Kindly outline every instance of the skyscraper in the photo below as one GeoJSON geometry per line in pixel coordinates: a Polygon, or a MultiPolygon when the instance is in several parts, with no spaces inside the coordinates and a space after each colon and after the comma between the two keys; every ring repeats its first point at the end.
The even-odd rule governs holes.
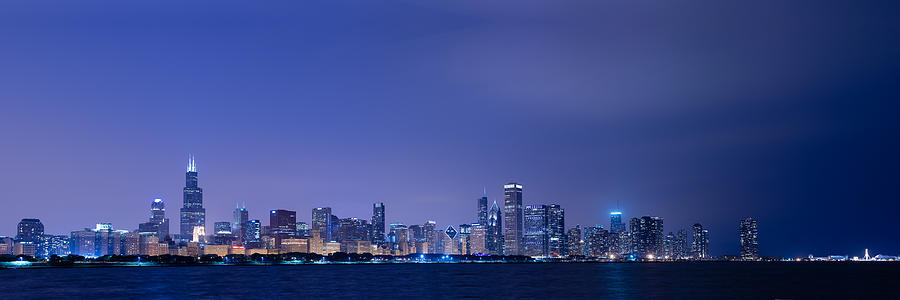
{"type": "Polygon", "coordinates": [[[567,236],[568,248],[568,256],[578,256],[583,255],[584,251],[584,247],[582,237],[582,231],[580,225],[576,225],[576,226],[568,230],[567,236]]]}
{"type": "Polygon", "coordinates": [[[248,210],[244,207],[238,207],[237,204],[233,213],[232,228],[232,232],[235,237],[235,240],[243,244],[250,239],[249,235],[249,215],[248,210]]]}
{"type": "Polygon", "coordinates": [[[313,208],[312,211],[311,226],[311,230],[316,231],[320,234],[319,238],[321,238],[327,241],[332,241],[332,216],[330,207],[320,207],[318,208],[313,208]]]}
{"type": "Polygon", "coordinates": [[[705,259],[709,258],[709,254],[708,247],[709,243],[708,236],[708,230],[703,228],[701,224],[698,223],[693,225],[692,229],[693,229],[692,253],[694,259],[705,259]]]}
{"type": "Polygon", "coordinates": [[[180,212],[180,239],[183,240],[191,239],[195,231],[195,227],[199,226],[205,229],[206,213],[203,203],[202,190],[198,185],[198,174],[195,159],[191,156],[187,167],[186,178],[186,184],[183,190],[183,206],[180,212]]]}
{"type": "Polygon", "coordinates": [[[548,256],[549,242],[549,237],[548,230],[549,224],[549,207],[546,205],[526,205],[524,212],[524,255],[529,256],[533,256],[544,257],[548,256]]]}
{"type": "Polygon", "coordinates": [[[439,236],[436,232],[436,221],[426,221],[423,226],[423,230],[425,242],[425,246],[427,247],[426,251],[423,251],[424,254],[426,252],[431,254],[436,253],[441,253],[437,251],[439,248],[437,244],[438,242],[437,240],[439,236]]]}
{"type": "Polygon", "coordinates": [[[624,231],[625,229],[625,225],[622,221],[621,216],[622,218],[622,213],[617,211],[615,212],[611,212],[610,215],[610,224],[609,231],[612,232],[617,232],[624,231]]]}
{"type": "Polygon", "coordinates": [[[260,246],[261,234],[262,225],[260,220],[249,220],[248,223],[245,244],[248,248],[254,248],[260,246]]]}
{"type": "Polygon", "coordinates": [[[503,224],[504,248],[503,250],[505,255],[524,255],[524,235],[523,212],[523,186],[516,183],[504,184],[504,199],[503,224]]]}
{"type": "Polygon", "coordinates": [[[488,252],[493,255],[503,255],[503,244],[504,246],[502,230],[502,216],[501,211],[496,201],[495,200],[489,212],[486,231],[486,247],[488,252]]]}
{"type": "Polygon", "coordinates": [[[549,218],[548,223],[548,229],[549,245],[548,247],[549,255],[556,256],[566,256],[568,248],[566,243],[565,220],[565,210],[561,208],[561,206],[557,204],[550,204],[548,210],[548,214],[549,218]]]}
{"type": "Polygon", "coordinates": [[[486,225],[488,217],[488,199],[486,195],[486,188],[483,192],[483,196],[477,199],[476,222],[479,224],[486,225]]]}
{"type": "Polygon", "coordinates": [[[372,221],[371,221],[373,230],[372,239],[372,243],[381,245],[385,240],[385,208],[383,202],[378,202],[373,204],[373,212],[372,221]]]}
{"type": "Polygon", "coordinates": [[[151,203],[150,217],[148,222],[139,224],[139,232],[152,233],[157,235],[160,240],[166,240],[169,235],[169,219],[165,217],[165,204],[163,200],[159,198],[155,198],[151,203]]]}
{"type": "Polygon", "coordinates": [[[296,236],[296,212],[287,210],[279,209],[279,210],[270,210],[269,235],[275,238],[275,248],[280,248],[282,240],[296,236]]]}
{"type": "Polygon", "coordinates": [[[756,260],[759,258],[758,241],[758,227],[757,220],[748,217],[740,222],[740,251],[742,260],[756,260]]]}
{"type": "Polygon", "coordinates": [[[39,219],[23,219],[17,224],[17,229],[16,240],[22,242],[26,242],[39,243],[44,233],[44,227],[39,219]]]}
{"type": "Polygon", "coordinates": [[[663,218],[654,216],[644,216],[640,218],[632,218],[630,222],[632,237],[632,252],[639,258],[653,258],[663,256],[663,218]]]}

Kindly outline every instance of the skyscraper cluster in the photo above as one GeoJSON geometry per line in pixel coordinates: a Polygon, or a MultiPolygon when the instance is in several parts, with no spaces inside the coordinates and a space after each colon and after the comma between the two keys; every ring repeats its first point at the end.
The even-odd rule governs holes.
{"type": "MultiPolygon", "coordinates": [[[[700,224],[693,225],[690,232],[684,229],[665,233],[663,217],[655,216],[634,217],[624,222],[622,212],[611,212],[608,230],[602,225],[586,226],[576,225],[567,229],[564,209],[558,204],[523,204],[524,185],[513,182],[503,185],[502,207],[497,201],[490,202],[485,190],[476,200],[474,222],[440,227],[432,220],[420,224],[386,223],[386,203],[373,202],[371,219],[340,217],[329,207],[312,207],[309,222],[303,222],[297,211],[285,209],[270,209],[267,226],[260,219],[252,219],[245,205],[235,207],[231,220],[215,221],[211,231],[207,231],[202,189],[199,185],[199,174],[195,158],[191,156],[186,170],[179,230],[174,234],[170,234],[165,201],[159,197],[151,200],[148,221],[138,224],[135,230],[116,229],[110,223],[100,223],[91,228],[73,231],[67,236],[46,235],[39,219],[23,219],[18,225],[16,238],[0,237],[0,254],[19,254],[42,256],[75,254],[86,256],[120,255],[165,255],[198,256],[204,254],[226,255],[239,254],[317,253],[325,255],[337,252],[384,255],[431,254],[528,256],[538,258],[589,258],[647,260],[709,259],[709,232],[700,224]]],[[[759,260],[757,220],[748,218],[740,221],[740,257],[745,260],[759,260]]]]}

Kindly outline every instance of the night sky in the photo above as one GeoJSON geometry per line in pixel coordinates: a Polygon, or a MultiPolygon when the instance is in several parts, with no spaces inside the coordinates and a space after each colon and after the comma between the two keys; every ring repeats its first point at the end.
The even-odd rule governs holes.
{"type": "Polygon", "coordinates": [[[608,223],[608,213],[618,206],[627,218],[645,215],[664,216],[667,233],[700,222],[709,229],[712,255],[738,254],[738,220],[748,216],[759,219],[760,255],[795,256],[838,254],[900,254],[896,223],[900,200],[900,31],[897,1],[691,1],[280,1],[250,2],[25,1],[0,5],[0,235],[13,235],[20,218],[41,218],[48,233],[65,234],[103,221],[131,231],[147,219],[152,198],[164,197],[175,233],[188,155],[196,155],[208,224],[229,220],[236,203],[245,203],[252,217],[268,224],[268,209],[296,209],[300,220],[309,222],[312,207],[331,206],[338,217],[371,218],[372,202],[386,202],[387,221],[419,224],[432,219],[441,227],[474,222],[476,200],[485,186],[489,197],[502,203],[502,184],[515,180],[525,186],[524,204],[560,204],[566,209],[567,227],[608,223]]]}

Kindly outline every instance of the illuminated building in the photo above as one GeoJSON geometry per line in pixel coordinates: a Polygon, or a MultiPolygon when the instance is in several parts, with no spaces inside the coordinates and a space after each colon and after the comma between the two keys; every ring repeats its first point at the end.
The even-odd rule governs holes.
{"type": "Polygon", "coordinates": [[[202,188],[198,187],[198,178],[197,165],[192,155],[187,166],[186,179],[186,183],[183,192],[183,206],[180,212],[180,240],[192,239],[195,231],[195,227],[203,227],[205,233],[206,218],[206,212],[203,206],[202,188]]]}
{"type": "Polygon", "coordinates": [[[549,235],[548,231],[549,223],[549,207],[545,205],[526,205],[524,212],[524,255],[535,257],[544,257],[548,256],[549,242],[549,235]]]}
{"type": "Polygon", "coordinates": [[[11,255],[13,252],[14,245],[14,241],[11,237],[0,236],[0,255],[11,255]]]}
{"type": "Polygon", "coordinates": [[[567,239],[565,225],[565,210],[561,208],[561,206],[557,204],[550,204],[548,208],[548,242],[549,240],[548,249],[548,255],[553,256],[566,256],[567,254],[568,246],[566,240],[567,239]]]}
{"type": "Polygon", "coordinates": [[[630,228],[632,236],[632,253],[642,259],[662,256],[663,252],[663,218],[654,216],[644,216],[640,218],[632,218],[630,221],[630,228]]]}
{"type": "Polygon", "coordinates": [[[443,250],[443,254],[464,254],[461,250],[461,246],[459,241],[457,238],[459,234],[457,230],[450,224],[444,232],[445,238],[443,239],[444,243],[443,250]]]}
{"type": "Polygon", "coordinates": [[[270,210],[270,228],[268,234],[274,238],[274,248],[280,248],[281,240],[288,238],[295,237],[296,235],[296,212],[292,211],[279,209],[279,210],[270,210]]]}
{"type": "Polygon", "coordinates": [[[247,238],[245,241],[245,245],[249,248],[258,247],[260,243],[262,237],[261,232],[262,226],[260,220],[249,220],[247,228],[247,238]]]}
{"type": "MultiPolygon", "coordinates": [[[[423,225],[413,224],[415,225],[409,225],[410,243],[425,243],[425,233],[423,225]]],[[[417,249],[420,253],[426,249],[417,249]]]]}
{"type": "Polygon", "coordinates": [[[312,209],[311,227],[311,231],[316,231],[321,235],[318,237],[328,241],[332,240],[332,215],[330,207],[320,207],[312,209]]]}
{"type": "Polygon", "coordinates": [[[482,224],[473,224],[470,229],[469,244],[470,254],[488,254],[489,252],[486,246],[487,227],[482,224]]]}
{"type": "Polygon", "coordinates": [[[486,195],[486,188],[483,191],[483,196],[477,199],[476,220],[477,224],[487,224],[488,216],[488,199],[486,195]]]}
{"type": "Polygon", "coordinates": [[[618,232],[625,231],[625,225],[622,221],[622,213],[620,212],[611,212],[610,215],[610,227],[609,231],[612,232],[618,232]]]}
{"type": "Polygon", "coordinates": [[[43,235],[39,244],[40,246],[38,249],[38,255],[44,257],[49,257],[55,255],[64,256],[70,254],[69,237],[64,235],[43,235]]]}
{"type": "Polygon", "coordinates": [[[742,260],[759,260],[758,239],[758,224],[756,219],[749,218],[740,221],[740,252],[742,260]]]}
{"type": "Polygon", "coordinates": [[[424,238],[424,243],[425,245],[424,249],[419,252],[424,253],[440,253],[436,251],[438,248],[436,244],[437,237],[439,233],[435,232],[436,222],[432,221],[426,221],[422,227],[424,238]]]}
{"type": "Polygon", "coordinates": [[[504,186],[503,237],[504,235],[504,244],[503,251],[505,255],[524,255],[524,242],[523,205],[523,186],[516,183],[509,183],[504,186]]]}
{"type": "Polygon", "coordinates": [[[693,228],[692,256],[693,254],[694,259],[707,259],[710,257],[708,248],[709,244],[708,235],[708,230],[704,229],[701,224],[698,223],[693,225],[692,230],[693,228]]]}
{"type": "Polygon", "coordinates": [[[291,253],[295,252],[302,253],[309,253],[309,240],[305,238],[290,238],[282,240],[281,245],[281,249],[283,253],[291,253]]]}
{"type": "Polygon", "coordinates": [[[40,239],[44,232],[44,227],[39,219],[23,219],[18,223],[17,230],[17,234],[15,239],[18,241],[31,242],[36,244],[40,243],[40,239]]]}
{"type": "Polygon", "coordinates": [[[327,255],[332,254],[338,252],[340,252],[340,248],[341,244],[338,242],[325,242],[324,244],[323,251],[324,251],[323,255],[327,255]]]}
{"type": "Polygon", "coordinates": [[[297,222],[296,224],[297,236],[303,238],[308,238],[310,234],[310,228],[308,223],[304,222],[297,222]]]}
{"type": "Polygon", "coordinates": [[[584,244],[582,238],[582,231],[580,225],[576,225],[576,226],[570,229],[567,234],[568,250],[568,256],[578,256],[583,255],[584,251],[584,244]]]}
{"type": "Polygon", "coordinates": [[[585,255],[592,257],[606,257],[610,255],[610,245],[609,241],[610,233],[600,225],[597,225],[593,227],[587,227],[584,231],[584,239],[585,255]]]}
{"type": "Polygon", "coordinates": [[[250,234],[249,225],[249,215],[248,210],[244,207],[237,207],[237,204],[233,213],[232,226],[232,234],[234,235],[235,239],[239,244],[243,245],[247,241],[252,239],[247,236],[250,234]]]}
{"type": "Polygon", "coordinates": [[[235,239],[232,230],[233,230],[231,222],[215,222],[214,227],[213,244],[222,245],[231,245],[233,240],[235,239]]]}
{"type": "Polygon", "coordinates": [[[503,238],[502,215],[501,211],[496,201],[495,201],[490,209],[486,226],[486,247],[489,253],[493,255],[503,255],[503,248],[504,242],[503,238]]]}
{"type": "Polygon", "coordinates": [[[390,226],[390,231],[388,237],[388,242],[391,246],[392,251],[397,255],[404,255],[409,253],[409,231],[407,226],[401,223],[391,223],[390,226]]]}
{"type": "Polygon", "coordinates": [[[34,257],[37,253],[37,243],[29,241],[16,241],[13,248],[13,255],[25,255],[34,257]]]}
{"type": "Polygon", "coordinates": [[[308,240],[309,253],[323,254],[325,253],[324,244],[324,239],[321,238],[322,235],[316,230],[310,230],[310,236],[308,240]]]}
{"type": "Polygon", "coordinates": [[[203,254],[206,255],[216,255],[220,257],[224,257],[230,254],[231,249],[232,245],[206,245],[203,250],[203,254]]]}
{"type": "Polygon", "coordinates": [[[372,237],[371,242],[377,244],[381,244],[385,242],[385,207],[382,202],[378,202],[373,204],[373,214],[371,222],[372,226],[372,237]]]}
{"type": "Polygon", "coordinates": [[[340,251],[350,254],[356,253],[357,254],[371,253],[372,249],[372,245],[371,241],[365,240],[345,240],[340,243],[340,251]]]}

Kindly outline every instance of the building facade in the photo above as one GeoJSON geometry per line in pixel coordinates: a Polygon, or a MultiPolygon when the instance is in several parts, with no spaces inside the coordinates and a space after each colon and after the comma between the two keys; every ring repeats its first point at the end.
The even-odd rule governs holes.
{"type": "Polygon", "coordinates": [[[516,183],[509,183],[504,186],[503,236],[504,240],[504,244],[503,251],[505,255],[524,255],[524,238],[523,205],[523,186],[516,183]]]}
{"type": "Polygon", "coordinates": [[[750,217],[740,221],[740,249],[741,259],[750,261],[759,259],[758,238],[758,221],[750,217]]]}
{"type": "Polygon", "coordinates": [[[526,205],[524,212],[524,255],[535,257],[547,257],[549,252],[549,207],[546,205],[526,205]]]}
{"type": "Polygon", "coordinates": [[[203,206],[203,198],[202,189],[198,185],[198,177],[197,166],[194,157],[190,156],[186,174],[186,183],[183,192],[183,206],[180,212],[180,240],[184,240],[191,239],[195,231],[195,227],[203,227],[205,233],[206,216],[206,212],[203,206]]]}

